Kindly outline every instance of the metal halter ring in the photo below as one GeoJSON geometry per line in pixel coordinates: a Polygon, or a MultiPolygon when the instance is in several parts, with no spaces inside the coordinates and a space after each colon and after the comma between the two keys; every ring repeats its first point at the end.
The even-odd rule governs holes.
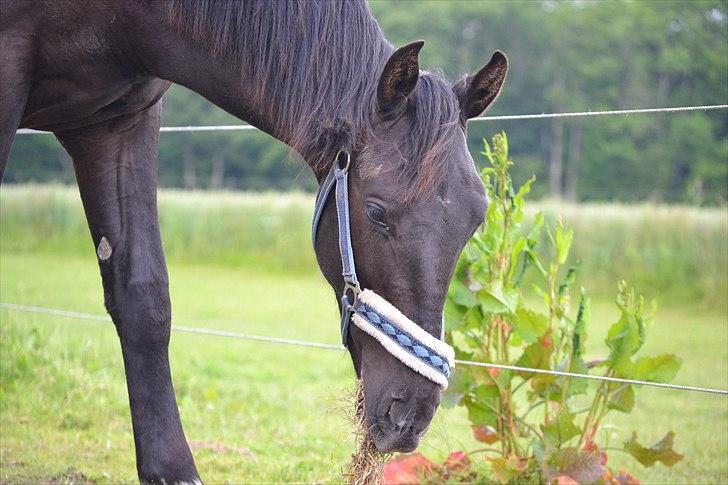
{"type": "Polygon", "coordinates": [[[336,155],[336,160],[338,165],[340,158],[341,154],[346,154],[346,162],[345,166],[341,169],[344,172],[348,172],[350,165],[351,158],[349,152],[345,150],[339,150],[336,155]]]}

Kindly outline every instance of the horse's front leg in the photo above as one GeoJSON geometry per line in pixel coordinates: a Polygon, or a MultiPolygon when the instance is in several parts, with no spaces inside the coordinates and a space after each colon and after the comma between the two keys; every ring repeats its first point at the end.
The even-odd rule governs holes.
{"type": "Polygon", "coordinates": [[[11,35],[7,32],[0,31],[0,53],[2,53],[2,67],[0,67],[0,183],[2,181],[15,135],[21,121],[28,97],[29,90],[32,82],[31,75],[31,65],[30,57],[33,51],[28,38],[11,35]]]}
{"type": "Polygon", "coordinates": [[[57,134],[59,139],[72,157],[102,276],[106,307],[113,320],[120,338],[127,381],[139,477],[143,483],[199,483],[198,474],[182,428],[171,379],[168,357],[171,317],[167,274],[159,232],[156,197],[156,163],[160,106],[159,104],[135,116],[121,118],[83,130],[57,134]]]}

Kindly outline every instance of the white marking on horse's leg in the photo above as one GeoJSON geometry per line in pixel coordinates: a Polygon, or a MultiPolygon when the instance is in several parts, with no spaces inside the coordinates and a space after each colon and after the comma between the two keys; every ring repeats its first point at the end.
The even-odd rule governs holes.
{"type": "Polygon", "coordinates": [[[97,255],[100,261],[104,261],[108,260],[111,256],[112,252],[112,248],[105,236],[103,236],[98,246],[97,251],[97,255]]]}

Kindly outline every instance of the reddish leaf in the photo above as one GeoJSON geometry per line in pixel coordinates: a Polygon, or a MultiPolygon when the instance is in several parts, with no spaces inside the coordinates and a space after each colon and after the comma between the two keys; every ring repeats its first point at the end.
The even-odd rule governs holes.
{"type": "Polygon", "coordinates": [[[500,437],[494,427],[487,425],[473,425],[472,427],[474,438],[478,441],[490,444],[494,443],[500,439],[500,437]]]}
{"type": "Polygon", "coordinates": [[[600,465],[604,466],[606,465],[608,461],[608,457],[606,453],[602,451],[603,452],[599,452],[598,457],[599,455],[599,461],[600,465]]]}
{"type": "Polygon", "coordinates": [[[383,475],[383,485],[395,485],[418,484],[422,478],[426,478],[432,475],[433,468],[436,467],[434,463],[424,456],[418,453],[403,456],[399,458],[391,460],[385,464],[383,475]]]}
{"type": "Polygon", "coordinates": [[[615,475],[613,471],[607,468],[601,478],[602,482],[607,485],[641,485],[641,482],[636,478],[624,470],[620,469],[619,473],[615,475]]]}
{"type": "Polygon", "coordinates": [[[575,480],[580,483],[592,483],[604,474],[604,467],[600,464],[601,458],[596,452],[590,452],[580,451],[575,448],[564,448],[555,452],[549,459],[544,471],[548,477],[554,478],[560,476],[567,476],[575,480]]]}
{"type": "Polygon", "coordinates": [[[454,451],[449,454],[443,465],[445,470],[451,473],[459,473],[464,471],[468,469],[470,465],[470,460],[468,456],[462,451],[454,451]]]}
{"type": "Polygon", "coordinates": [[[616,484],[623,485],[641,485],[640,481],[629,473],[622,469],[620,469],[619,474],[613,476],[613,479],[616,484]]]}

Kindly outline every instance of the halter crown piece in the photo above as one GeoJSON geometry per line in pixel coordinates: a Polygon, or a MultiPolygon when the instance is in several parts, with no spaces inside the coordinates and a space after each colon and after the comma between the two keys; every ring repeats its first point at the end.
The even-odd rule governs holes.
{"type": "Polygon", "coordinates": [[[327,201],[334,190],[338,221],[338,236],[342,267],[342,275],[345,283],[341,301],[341,332],[343,344],[347,345],[350,321],[378,341],[386,350],[407,366],[446,389],[451,370],[454,366],[454,349],[441,338],[434,337],[408,318],[393,305],[370,289],[362,290],[357,278],[351,241],[348,187],[348,172],[350,165],[350,154],[343,150],[338,152],[330,170],[320,187],[316,200],[312,228],[312,241],[315,245],[319,221],[327,201]]]}

